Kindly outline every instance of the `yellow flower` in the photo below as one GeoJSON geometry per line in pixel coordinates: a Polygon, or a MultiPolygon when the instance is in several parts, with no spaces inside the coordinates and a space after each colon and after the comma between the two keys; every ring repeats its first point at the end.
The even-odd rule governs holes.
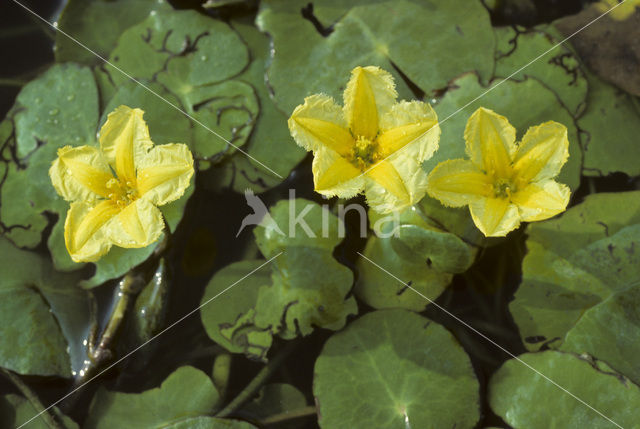
{"type": "Polygon", "coordinates": [[[553,180],[569,157],[567,131],[564,125],[551,121],[529,128],[519,144],[515,143],[516,131],[506,118],[488,109],[478,108],[468,120],[465,130],[466,153],[472,160],[456,159],[442,162],[429,174],[428,193],[447,206],[458,207],[469,205],[474,224],[487,236],[504,236],[517,227],[521,221],[537,221],[549,218],[565,210],[571,193],[568,187],[553,180]]]}
{"type": "Polygon", "coordinates": [[[430,157],[437,148],[440,132],[436,114],[429,104],[417,101],[406,101],[396,102],[397,94],[392,76],[378,67],[369,66],[354,68],[344,93],[344,107],[340,107],[328,96],[319,94],[306,97],[303,105],[297,106],[288,122],[291,133],[297,144],[315,153],[312,167],[316,192],[327,196],[352,197],[364,190],[370,207],[382,213],[404,208],[417,202],[426,194],[427,175],[421,168],[422,162],[430,157]]]}
{"type": "Polygon", "coordinates": [[[614,20],[621,21],[625,20],[634,13],[637,7],[640,7],[640,0],[627,0],[623,3],[617,0],[602,0],[594,5],[600,13],[604,13],[611,10],[607,15],[614,20]],[[612,10],[611,9],[615,7],[616,8],[612,10]]]}
{"type": "Polygon", "coordinates": [[[112,245],[128,248],[145,247],[158,239],[164,227],[163,217],[158,207],[180,198],[188,187],[193,173],[193,157],[187,146],[183,144],[168,144],[154,147],[141,110],[120,106],[109,115],[100,132],[100,149],[86,145],[78,147],[65,146],[58,150],[58,157],[53,163],[49,171],[50,178],[58,194],[71,203],[65,222],[65,243],[70,256],[75,262],[95,261],[108,252],[112,245]]]}

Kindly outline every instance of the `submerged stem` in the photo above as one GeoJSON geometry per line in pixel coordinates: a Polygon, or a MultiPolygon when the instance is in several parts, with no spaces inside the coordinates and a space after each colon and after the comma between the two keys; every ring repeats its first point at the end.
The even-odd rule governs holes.
{"type": "Polygon", "coordinates": [[[217,417],[226,417],[237,409],[254,395],[258,390],[268,379],[271,375],[288,355],[292,352],[296,345],[296,342],[290,341],[281,352],[268,362],[266,366],[258,372],[258,373],[250,383],[225,407],[214,415],[217,417]]]}
{"type": "Polygon", "coordinates": [[[261,424],[266,425],[270,425],[281,422],[298,418],[314,415],[317,413],[316,407],[311,405],[300,408],[276,414],[269,416],[261,421],[261,424]]]}
{"type": "Polygon", "coordinates": [[[42,403],[39,398],[31,389],[28,385],[24,383],[20,377],[9,370],[0,367],[0,370],[20,391],[24,395],[34,408],[37,414],[42,417],[48,427],[52,429],[65,429],[65,425],[57,420],[55,415],[50,412],[42,403]]]}

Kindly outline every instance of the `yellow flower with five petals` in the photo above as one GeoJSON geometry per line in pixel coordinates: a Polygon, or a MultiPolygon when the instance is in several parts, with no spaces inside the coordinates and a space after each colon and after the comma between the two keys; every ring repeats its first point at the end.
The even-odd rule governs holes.
{"type": "Polygon", "coordinates": [[[77,262],[95,261],[108,252],[112,245],[128,248],[138,248],[147,246],[159,238],[164,228],[164,219],[158,207],[180,198],[188,187],[193,173],[193,156],[185,144],[169,144],[153,146],[142,110],[121,106],[110,113],[100,132],[100,149],[91,146],[63,147],[58,150],[58,157],[51,166],[49,173],[54,188],[66,200],[71,202],[67,215],[64,228],[65,244],[72,259],[77,262]]]}
{"type": "Polygon", "coordinates": [[[429,104],[418,101],[406,101],[396,102],[397,95],[392,75],[377,67],[370,66],[354,68],[343,95],[344,107],[338,106],[331,97],[319,94],[306,97],[303,104],[296,107],[289,120],[290,131],[297,144],[314,153],[313,168],[315,191],[326,196],[352,197],[364,190],[369,206],[381,213],[402,209],[419,201],[426,193],[427,174],[423,170],[421,165],[424,160],[429,159],[437,148],[440,131],[436,114],[429,104]]]}
{"type": "Polygon", "coordinates": [[[531,222],[547,219],[565,210],[570,199],[570,189],[552,179],[558,174],[569,156],[567,130],[564,125],[551,121],[529,128],[519,144],[515,143],[516,131],[506,118],[486,108],[478,108],[468,120],[465,130],[466,153],[471,160],[457,159],[440,162],[429,175],[428,193],[446,206],[459,207],[468,205],[474,222],[485,236],[503,236],[518,227],[521,221],[531,222]]]}

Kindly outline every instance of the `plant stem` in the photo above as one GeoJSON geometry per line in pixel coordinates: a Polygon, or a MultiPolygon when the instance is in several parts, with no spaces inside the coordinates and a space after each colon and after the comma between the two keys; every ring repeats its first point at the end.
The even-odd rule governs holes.
{"type": "Polygon", "coordinates": [[[217,417],[225,417],[229,415],[237,409],[254,395],[258,390],[268,379],[271,375],[288,355],[292,352],[296,345],[296,342],[290,341],[279,354],[269,361],[265,367],[261,370],[258,373],[250,383],[225,407],[214,415],[217,417]]]}
{"type": "Polygon", "coordinates": [[[0,78],[0,86],[2,86],[9,87],[7,86],[16,87],[20,87],[24,86],[27,82],[20,79],[12,78],[0,78]]]}
{"type": "Polygon", "coordinates": [[[306,406],[306,407],[284,412],[270,416],[259,422],[263,425],[269,425],[285,421],[307,416],[316,415],[317,411],[315,406],[306,406]]]}
{"type": "Polygon", "coordinates": [[[230,353],[222,353],[215,357],[212,373],[212,380],[219,393],[219,403],[222,403],[225,399],[230,373],[232,357],[230,353]]]}
{"type": "Polygon", "coordinates": [[[107,362],[113,358],[113,343],[119,332],[129,308],[131,307],[133,300],[144,286],[145,282],[142,276],[134,274],[131,270],[121,281],[118,287],[118,296],[117,301],[112,311],[108,322],[103,332],[97,345],[90,346],[89,355],[90,358],[89,363],[79,374],[75,381],[75,385],[80,385],[90,378],[107,362]]]}
{"type": "Polygon", "coordinates": [[[9,370],[0,367],[0,371],[16,386],[32,405],[37,413],[42,417],[48,427],[52,429],[65,429],[65,426],[61,423],[57,421],[56,417],[47,410],[38,397],[21,379],[20,377],[9,370]]]}

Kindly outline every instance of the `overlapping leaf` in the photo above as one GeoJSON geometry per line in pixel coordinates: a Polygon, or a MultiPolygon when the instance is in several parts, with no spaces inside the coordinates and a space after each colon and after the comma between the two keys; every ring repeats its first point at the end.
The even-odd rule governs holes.
{"type": "MultiPolygon", "coordinates": [[[[0,427],[15,428],[24,424],[33,429],[50,429],[50,427],[42,417],[36,417],[38,411],[29,401],[24,398],[14,394],[10,394],[0,398],[0,427]]],[[[68,417],[61,414],[56,407],[49,411],[62,421],[66,429],[75,429],[79,428],[78,424],[68,417]]]]}
{"type": "MultiPolygon", "coordinates": [[[[287,339],[310,334],[316,326],[334,330],[342,328],[346,322],[346,316],[357,313],[357,305],[353,297],[346,298],[354,278],[350,270],[333,259],[332,250],[340,242],[341,220],[318,205],[310,201],[298,199],[282,201],[275,205],[255,233],[258,246],[265,257],[275,259],[266,267],[248,276],[244,285],[248,290],[244,291],[239,287],[225,293],[202,309],[202,319],[209,336],[233,352],[242,352],[259,359],[265,359],[273,334],[287,339]]],[[[244,261],[233,264],[219,272],[208,285],[202,302],[208,301],[264,263],[259,261],[244,261]]]]}
{"type": "Polygon", "coordinates": [[[640,320],[637,309],[640,305],[640,199],[640,191],[611,194],[596,194],[588,197],[584,202],[569,210],[560,218],[529,226],[527,243],[528,253],[523,262],[523,280],[510,307],[511,312],[527,347],[532,351],[544,346],[580,353],[588,353],[604,361],[636,382],[640,382],[640,367],[635,357],[640,350],[638,346],[638,327],[640,320]]]}
{"type": "Polygon", "coordinates": [[[540,372],[538,373],[514,359],[508,361],[493,375],[489,387],[489,401],[492,409],[514,429],[527,428],[549,428],[553,427],[574,428],[584,427],[595,428],[612,428],[611,419],[618,427],[632,428],[638,425],[637,411],[640,406],[640,388],[602,362],[583,359],[571,354],[553,351],[520,355],[520,360],[540,372]],[[553,380],[557,385],[542,377],[540,373],[553,380]]]}
{"type": "Polygon", "coordinates": [[[233,26],[249,47],[252,60],[249,66],[238,78],[251,84],[254,88],[259,99],[261,108],[252,132],[244,149],[246,153],[235,153],[215,169],[212,176],[207,178],[207,186],[216,189],[223,187],[230,187],[237,192],[243,192],[247,189],[251,189],[256,193],[263,192],[282,182],[305,155],[305,151],[294,142],[290,135],[287,125],[287,117],[278,110],[270,95],[265,80],[266,66],[269,55],[269,38],[252,26],[235,22],[233,26]]]}
{"type": "Polygon", "coordinates": [[[155,428],[162,428],[176,424],[180,427],[181,421],[200,416],[206,416],[211,413],[218,400],[218,393],[209,377],[201,371],[189,366],[185,366],[177,369],[163,382],[161,386],[138,394],[132,393],[111,392],[102,388],[95,395],[91,405],[89,417],[84,427],[90,428],[136,427],[155,428]]]}
{"type": "MultiPolygon", "coordinates": [[[[214,160],[222,154],[235,151],[226,141],[241,147],[248,137],[258,114],[259,108],[254,89],[243,81],[229,79],[242,72],[249,62],[248,50],[238,35],[225,23],[205,17],[194,11],[159,11],[123,32],[109,58],[111,63],[138,80],[156,82],[165,86],[179,101],[172,96],[167,98],[175,107],[174,115],[182,115],[181,109],[192,117],[193,136],[190,146],[196,158],[214,160]]],[[[128,76],[106,65],[101,72],[107,75],[99,79],[102,93],[112,93],[114,88],[128,80],[128,76]]]]}
{"type": "Polygon", "coordinates": [[[527,30],[511,27],[499,27],[495,28],[496,36],[496,65],[494,76],[502,78],[510,77],[515,80],[522,80],[528,77],[538,80],[555,93],[571,114],[577,116],[581,114],[585,107],[587,94],[587,80],[578,59],[569,47],[558,44],[563,38],[558,35],[556,30],[550,26],[543,25],[527,30]]]}
{"type": "Polygon", "coordinates": [[[370,220],[375,232],[369,239],[363,253],[366,258],[360,258],[357,265],[359,274],[355,289],[356,296],[375,308],[401,307],[417,311],[423,311],[429,303],[428,299],[435,300],[450,283],[454,273],[464,272],[473,262],[475,248],[461,240],[458,236],[443,229],[432,222],[418,205],[393,216],[382,217],[373,211],[369,212],[370,220]],[[385,273],[374,263],[393,274],[397,279],[385,273]],[[410,285],[415,291],[406,286],[402,282],[410,285]]]}
{"type": "Polygon", "coordinates": [[[0,238],[0,270],[3,274],[0,283],[0,366],[21,374],[38,375],[53,375],[68,377],[81,366],[85,355],[85,350],[80,342],[89,319],[89,302],[86,292],[76,287],[80,277],[76,274],[61,274],[54,271],[50,263],[34,253],[18,249],[5,238],[0,238]]]}
{"type": "Polygon", "coordinates": [[[465,72],[475,70],[486,80],[493,67],[494,38],[487,12],[480,3],[461,0],[442,2],[399,1],[353,2],[346,3],[334,0],[315,1],[310,9],[307,1],[272,0],[263,2],[257,20],[258,27],[271,35],[273,42],[273,59],[268,72],[269,82],[275,93],[275,101],[282,111],[288,114],[309,94],[324,93],[337,99],[342,95],[344,81],[335,77],[343,75],[345,80],[355,66],[376,65],[393,72],[401,98],[414,98],[401,76],[401,72],[426,93],[446,87],[449,80],[465,72]]]}
{"type": "Polygon", "coordinates": [[[640,133],[640,105],[634,97],[601,80],[591,73],[587,74],[589,85],[589,92],[587,100],[587,107],[583,115],[578,121],[578,125],[583,132],[584,159],[583,174],[589,176],[604,176],[614,172],[622,172],[632,176],[640,175],[640,165],[637,161],[640,157],[640,145],[637,140],[640,133]]]}

